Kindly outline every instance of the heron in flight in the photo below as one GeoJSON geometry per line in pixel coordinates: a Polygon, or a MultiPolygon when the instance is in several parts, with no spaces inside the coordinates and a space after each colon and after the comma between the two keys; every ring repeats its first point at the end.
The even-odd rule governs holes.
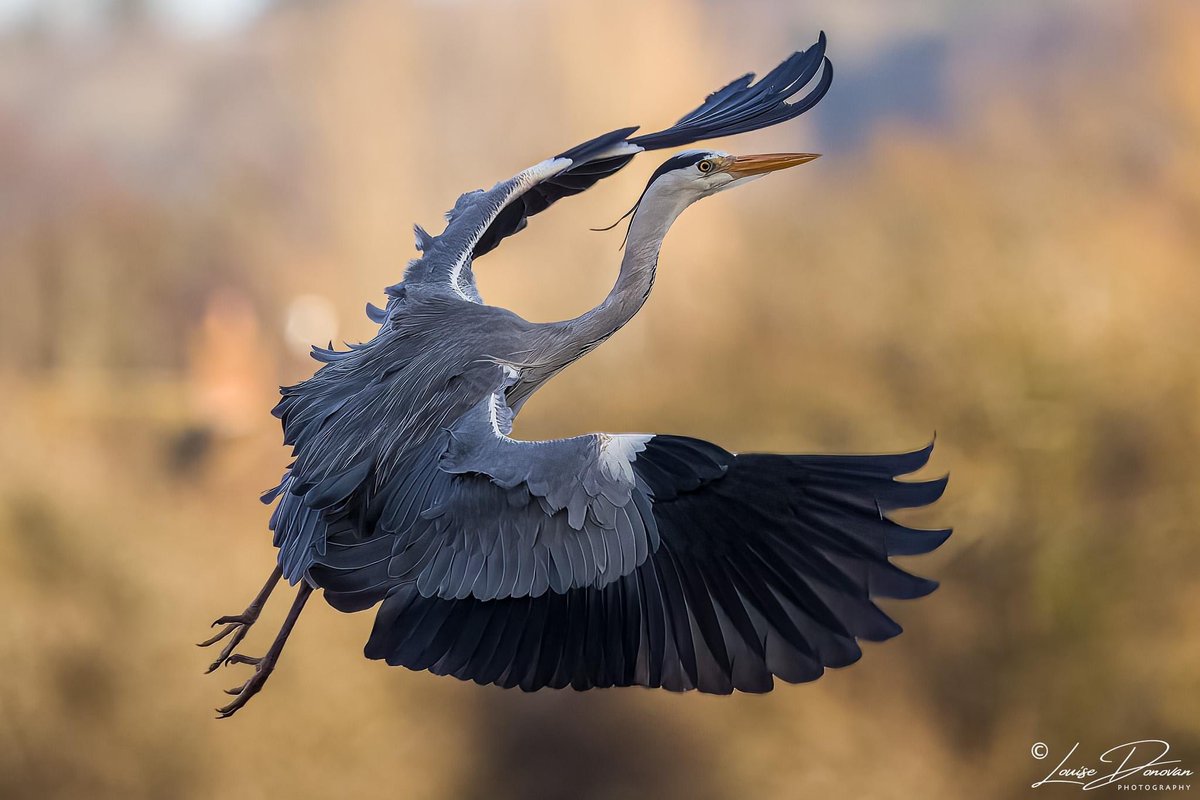
{"type": "Polygon", "coordinates": [[[482,301],[473,277],[473,263],[554,203],[616,173],[642,151],[678,147],[775,125],[808,111],[825,95],[833,78],[823,33],[814,45],[789,57],[759,81],[747,74],[713,93],[671,128],[639,136],[629,127],[591,139],[492,187],[460,196],[439,236],[415,228],[420,257],[410,263],[402,282],[387,288],[386,308],[366,307],[379,329],[372,339],[343,351],[313,347],[313,356],[324,365],[309,379],[284,389],[275,410],[295,459],[263,501],[276,504],[270,522],[279,556],[270,578],[245,612],[215,620],[224,627],[203,646],[228,640],[208,671],[225,664],[251,664],[255,670],[218,714],[230,717],[263,687],[313,590],[342,612],[379,608],[364,654],[394,665],[523,690],[637,685],[714,693],[770,691],[775,679],[805,682],[860,658],[859,640],[880,641],[902,629],[875,605],[874,598],[914,598],[932,592],[937,583],[902,571],[889,557],[926,553],[941,545],[950,531],[909,529],[889,519],[888,511],[931,504],[942,494],[946,480],[898,481],[926,464],[932,447],[902,454],[866,456],[737,454],[689,436],[598,433],[544,442],[512,438],[512,420],[536,389],[617,332],[642,308],[653,286],[661,244],[675,218],[697,200],[816,158],[808,153],[733,156],[717,150],[691,150],[669,157],[653,174],[631,213],[618,278],[602,303],[574,319],[537,324],[482,301]],[[247,657],[236,650],[281,577],[299,588],[283,626],[264,657],[247,657]]]}

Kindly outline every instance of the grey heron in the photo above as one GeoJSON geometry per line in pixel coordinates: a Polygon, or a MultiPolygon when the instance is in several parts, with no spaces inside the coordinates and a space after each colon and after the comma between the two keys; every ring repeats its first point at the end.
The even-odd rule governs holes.
{"type": "Polygon", "coordinates": [[[601,304],[574,319],[538,324],[483,302],[475,286],[473,263],[558,200],[583,191],[627,165],[636,154],[751,131],[792,119],[818,103],[833,78],[823,33],[814,45],[791,56],[757,82],[747,74],[713,93],[669,129],[639,136],[629,127],[591,139],[493,186],[460,196],[438,236],[416,227],[418,257],[408,265],[403,281],[387,288],[386,308],[367,307],[379,330],[369,341],[340,350],[313,347],[321,366],[309,380],[283,388],[275,410],[295,459],[263,502],[276,504],[271,519],[278,564],[247,610],[215,621],[224,627],[203,646],[228,640],[208,671],[225,664],[251,664],[255,670],[218,714],[230,717],[263,687],[314,588],[337,610],[354,612],[380,605],[364,654],[394,665],[523,690],[637,685],[714,693],[769,691],[775,678],[802,683],[860,658],[859,640],[886,640],[902,630],[873,602],[878,597],[913,598],[932,592],[937,583],[902,571],[889,557],[928,553],[948,538],[949,530],[918,530],[898,525],[886,513],[933,503],[947,480],[899,481],[926,464],[932,447],[890,456],[736,454],[689,436],[600,433],[546,441],[513,439],[512,420],[536,389],[614,334],[642,308],[653,286],[661,245],[675,218],[699,199],[816,158],[805,153],[734,156],[718,150],[689,150],[669,158],[654,172],[631,212],[617,280],[601,304]],[[280,579],[298,587],[291,610],[265,656],[253,659],[236,650],[280,579]]]}

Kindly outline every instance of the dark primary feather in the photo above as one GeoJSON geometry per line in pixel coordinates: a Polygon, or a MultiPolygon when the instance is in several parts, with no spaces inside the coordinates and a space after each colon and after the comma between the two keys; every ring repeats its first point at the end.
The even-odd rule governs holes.
{"type": "Polygon", "coordinates": [[[795,53],[757,82],[752,84],[753,74],[743,76],[708,96],[703,104],[682,118],[672,127],[663,131],[631,138],[629,142],[649,150],[688,145],[702,140],[743,133],[775,125],[794,118],[815,106],[824,96],[831,84],[833,75],[831,62],[825,57],[826,39],[823,32],[816,43],[806,50],[795,53]],[[816,86],[807,94],[794,103],[787,102],[813,79],[824,66],[824,71],[816,86]]]}
{"type": "Polygon", "coordinates": [[[578,165],[552,178],[541,182],[505,208],[482,236],[473,251],[473,257],[478,257],[495,248],[504,238],[523,229],[527,223],[527,218],[544,210],[558,200],[585,191],[601,179],[617,172],[634,158],[631,154],[592,160],[592,154],[600,153],[626,140],[638,127],[628,127],[597,137],[562,153],[558,157],[572,158],[578,165]]]}
{"type": "Polygon", "coordinates": [[[703,104],[677,121],[672,127],[655,133],[631,136],[637,127],[626,128],[597,137],[559,155],[578,162],[569,169],[535,187],[505,209],[490,226],[474,248],[473,257],[477,258],[493,249],[505,238],[524,229],[529,217],[541,212],[557,201],[586,190],[599,181],[616,173],[630,162],[636,153],[629,153],[592,160],[591,154],[600,154],[623,141],[645,150],[684,146],[702,141],[761,129],[795,118],[817,104],[830,88],[833,76],[832,63],[825,57],[826,37],[822,32],[817,42],[806,50],[795,53],[754,84],[754,74],[747,74],[708,96],[703,104]],[[822,74],[816,85],[796,102],[787,102],[813,80],[819,70],[822,74]]]}
{"type": "Polygon", "coordinates": [[[658,435],[633,462],[640,489],[649,500],[662,543],[636,570],[604,587],[589,586],[531,596],[493,600],[431,597],[412,583],[389,582],[379,560],[383,546],[331,544],[330,555],[312,569],[334,605],[351,611],[384,599],[365,653],[371,658],[473,681],[526,689],[636,685],[716,693],[769,691],[775,676],[792,683],[816,679],[826,667],[846,666],[861,657],[858,640],[879,641],[896,636],[902,629],[874,604],[874,597],[911,598],[931,593],[937,583],[905,573],[889,557],[930,552],[948,537],[949,531],[915,531],[889,520],[884,512],[929,504],[942,494],[946,479],[906,483],[894,479],[924,466],[932,448],[893,456],[836,456],[732,455],[705,441],[658,435]]]}

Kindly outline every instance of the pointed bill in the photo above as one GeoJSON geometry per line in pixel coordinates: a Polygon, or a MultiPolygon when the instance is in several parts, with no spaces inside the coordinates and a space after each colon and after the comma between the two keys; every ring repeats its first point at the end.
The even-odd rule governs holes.
{"type": "Polygon", "coordinates": [[[741,178],[780,170],[806,163],[818,158],[820,154],[806,153],[776,153],[758,155],[734,156],[729,158],[723,169],[736,178],[741,178]]]}

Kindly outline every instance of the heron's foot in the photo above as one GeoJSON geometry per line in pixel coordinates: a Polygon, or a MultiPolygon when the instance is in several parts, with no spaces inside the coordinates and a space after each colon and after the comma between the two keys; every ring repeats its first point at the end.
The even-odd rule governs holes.
{"type": "Polygon", "coordinates": [[[213,622],[212,627],[223,625],[223,629],[210,638],[197,645],[203,647],[208,647],[227,638],[230,638],[217,657],[206,670],[206,674],[214,671],[223,664],[230,663],[230,659],[236,648],[245,637],[249,629],[257,620],[271,593],[282,576],[282,569],[277,564],[261,590],[242,614],[220,617],[213,622]]]}
{"type": "Polygon", "coordinates": [[[237,664],[241,663],[254,665],[256,671],[240,686],[225,690],[227,694],[234,695],[234,700],[228,704],[216,709],[219,719],[229,718],[244,706],[256,694],[262,689],[275,666],[279,653],[274,648],[264,657],[252,657],[239,654],[233,654],[225,660],[227,664],[237,664]]]}
{"type": "Polygon", "coordinates": [[[271,590],[280,577],[280,571],[277,566],[265,587],[242,615],[218,618],[213,625],[226,625],[223,629],[200,646],[209,646],[228,637],[228,642],[207,671],[211,672],[223,664],[246,664],[254,667],[254,673],[240,686],[225,691],[235,697],[226,705],[216,709],[219,719],[231,717],[262,689],[274,669],[286,642],[312,590],[312,586],[307,583],[301,583],[291,608],[278,634],[265,655],[259,658],[233,652],[256,620],[271,590]]]}
{"type": "MultiPolygon", "coordinates": [[[[230,717],[244,706],[256,694],[262,689],[270,675],[274,670],[289,636],[308,598],[313,591],[312,586],[303,582],[298,590],[292,606],[278,634],[265,655],[261,657],[254,657],[232,652],[233,647],[244,633],[246,626],[239,620],[228,624],[244,626],[231,634],[235,641],[227,646],[216,663],[253,665],[255,671],[241,686],[226,690],[227,694],[233,695],[234,699],[229,704],[216,709],[219,720],[230,717]]],[[[226,634],[222,632],[212,639],[213,643],[226,634]]]]}
{"type": "Polygon", "coordinates": [[[234,651],[245,637],[250,628],[257,620],[261,610],[252,606],[241,614],[221,617],[214,621],[212,626],[225,625],[223,629],[210,638],[197,645],[203,647],[208,647],[229,637],[228,641],[215,659],[206,670],[206,674],[214,671],[223,664],[234,663],[241,663],[232,660],[235,656],[234,651]]]}

